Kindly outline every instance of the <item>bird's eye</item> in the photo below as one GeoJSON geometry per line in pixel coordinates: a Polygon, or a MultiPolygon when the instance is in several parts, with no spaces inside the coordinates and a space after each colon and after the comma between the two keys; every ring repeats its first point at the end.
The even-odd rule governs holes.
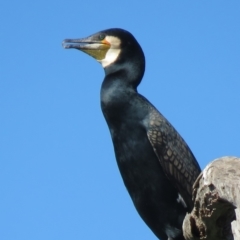
{"type": "Polygon", "coordinates": [[[105,38],[105,34],[101,34],[100,33],[99,38],[100,41],[104,39],[105,38]]]}

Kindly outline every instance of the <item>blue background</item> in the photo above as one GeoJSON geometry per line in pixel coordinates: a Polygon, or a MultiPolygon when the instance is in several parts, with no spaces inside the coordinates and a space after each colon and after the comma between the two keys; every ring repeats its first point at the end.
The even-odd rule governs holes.
{"type": "Polygon", "coordinates": [[[138,91],[148,98],[171,122],[187,142],[203,168],[213,159],[223,156],[240,156],[239,138],[240,126],[240,1],[205,0],[159,1],[109,1],[45,1],[19,1],[13,0],[0,3],[0,146],[0,240],[90,240],[94,239],[115,240],[132,239],[145,240],[156,239],[137,214],[122,182],[115,160],[110,134],[100,109],[99,92],[104,73],[101,65],[87,55],[75,50],[64,50],[61,45],[62,39],[84,37],[101,30],[117,26],[129,30],[137,38],[145,53],[147,64],[144,79],[138,91]]]}

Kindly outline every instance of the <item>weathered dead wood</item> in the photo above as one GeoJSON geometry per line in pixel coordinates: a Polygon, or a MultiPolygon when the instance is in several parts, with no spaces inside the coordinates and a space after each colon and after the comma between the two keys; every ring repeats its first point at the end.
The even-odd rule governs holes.
{"type": "Polygon", "coordinates": [[[191,213],[186,215],[183,225],[184,237],[188,240],[197,240],[201,239],[214,240],[240,240],[240,165],[240,158],[232,157],[222,157],[210,163],[202,172],[194,184],[193,189],[194,208],[191,213]]]}

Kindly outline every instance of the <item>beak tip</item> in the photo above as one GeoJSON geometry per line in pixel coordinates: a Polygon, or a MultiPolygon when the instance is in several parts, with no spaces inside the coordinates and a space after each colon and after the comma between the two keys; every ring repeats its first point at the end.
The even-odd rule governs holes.
{"type": "Polygon", "coordinates": [[[68,49],[69,47],[68,42],[70,42],[66,39],[62,41],[62,46],[64,49],[68,49]]]}

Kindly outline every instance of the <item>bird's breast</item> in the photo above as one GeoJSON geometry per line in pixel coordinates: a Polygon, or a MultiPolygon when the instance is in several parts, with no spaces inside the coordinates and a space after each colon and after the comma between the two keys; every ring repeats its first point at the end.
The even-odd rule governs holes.
{"type": "Polygon", "coordinates": [[[163,172],[156,156],[147,137],[145,129],[140,125],[136,123],[134,125],[123,123],[115,127],[111,126],[110,130],[113,142],[115,153],[118,165],[120,171],[125,184],[128,189],[131,189],[130,192],[134,192],[141,188],[141,190],[158,187],[159,183],[161,181],[160,177],[165,179],[165,176],[163,172]]]}

